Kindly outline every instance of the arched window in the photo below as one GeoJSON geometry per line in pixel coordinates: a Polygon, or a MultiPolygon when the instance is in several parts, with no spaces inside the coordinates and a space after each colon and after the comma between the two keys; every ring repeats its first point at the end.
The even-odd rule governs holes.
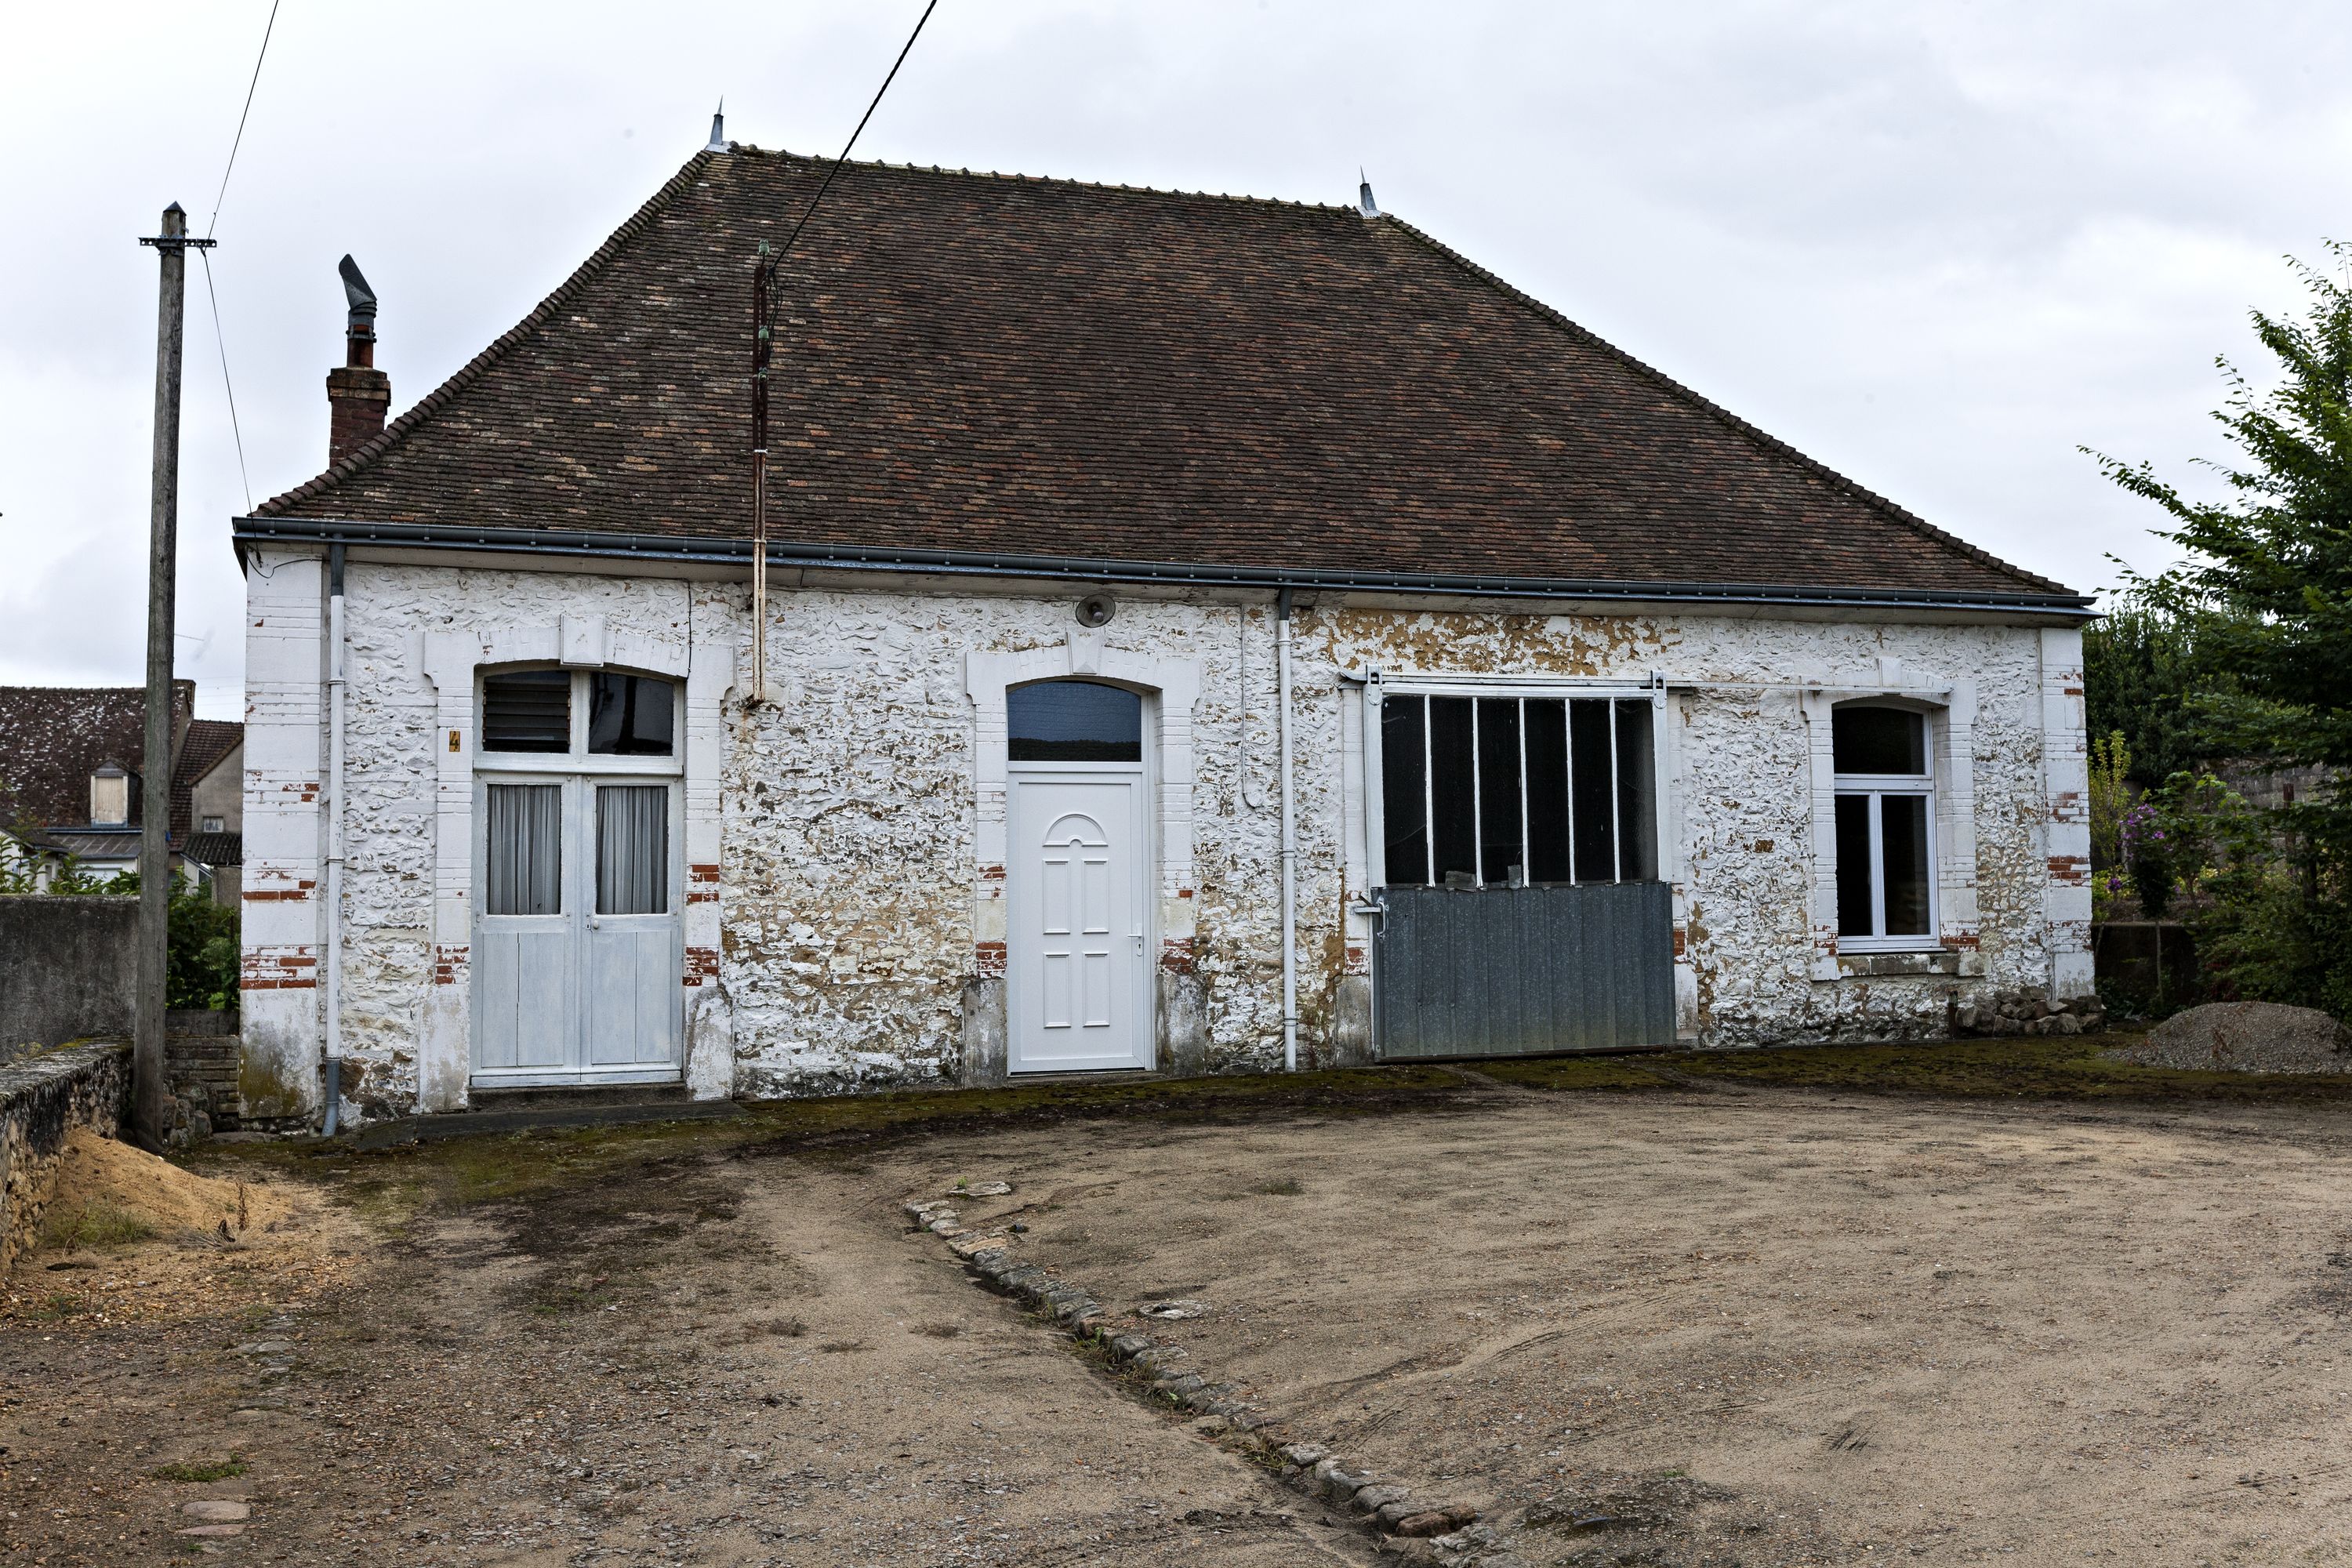
{"type": "Polygon", "coordinates": [[[1930,943],[1935,931],[1933,827],[1935,818],[1926,715],[1910,709],[1863,702],[1840,704],[1832,714],[1839,930],[1842,946],[1913,948],[1930,943]]]}
{"type": "Polygon", "coordinates": [[[1085,680],[1053,680],[1013,688],[1007,692],[1009,760],[1014,762],[1139,762],[1141,758],[1141,700],[1138,694],[1118,687],[1085,680]]]}

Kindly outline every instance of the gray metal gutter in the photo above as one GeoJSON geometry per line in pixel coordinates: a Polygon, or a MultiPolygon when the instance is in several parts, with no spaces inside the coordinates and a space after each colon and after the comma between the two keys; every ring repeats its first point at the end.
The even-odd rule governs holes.
{"type": "MultiPolygon", "coordinates": [[[[1266,591],[1429,594],[1476,598],[1686,604],[1726,606],[1894,608],[2083,619],[2094,614],[2089,596],[2061,594],[1966,594],[1811,586],[1538,578],[1226,566],[994,552],[908,551],[889,548],[771,542],[766,556],[772,568],[1069,580],[1087,583],[1255,588],[1266,591]]],[[[693,563],[749,563],[753,549],[749,540],[511,528],[473,528],[294,518],[234,518],[232,536],[241,561],[246,547],[263,543],[341,544],[693,563]]]]}

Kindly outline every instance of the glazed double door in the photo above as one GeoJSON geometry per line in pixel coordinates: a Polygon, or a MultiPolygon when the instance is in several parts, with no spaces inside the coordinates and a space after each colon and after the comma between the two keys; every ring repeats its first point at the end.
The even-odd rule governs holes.
{"type": "Polygon", "coordinates": [[[677,787],[675,782],[608,777],[523,775],[481,778],[477,794],[474,973],[473,1079],[482,1086],[663,1080],[680,1072],[683,1005],[679,879],[674,853],[677,787]]]}

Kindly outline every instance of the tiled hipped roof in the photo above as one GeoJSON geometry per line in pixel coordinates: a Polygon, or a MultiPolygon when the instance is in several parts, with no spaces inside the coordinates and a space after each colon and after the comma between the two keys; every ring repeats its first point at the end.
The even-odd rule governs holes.
{"type": "MultiPolygon", "coordinates": [[[[1652,371],[1399,220],[1334,208],[860,163],[845,170],[782,272],[786,318],[772,377],[772,537],[799,544],[1312,571],[1478,575],[1561,581],[1760,584],[1996,596],[2066,591],[1934,529],[1652,371]]],[[[259,517],[740,540],[750,533],[751,279],[758,243],[782,239],[822,176],[822,161],[747,150],[698,155],[530,317],[341,465],[257,509],[259,517]]]]}
{"type": "MultiPolygon", "coordinates": [[[[142,764],[144,698],[142,688],[79,689],[0,686],[0,829],[22,824],[47,830],[89,825],[91,773],[110,762],[136,777],[142,764]]],[[[194,681],[173,682],[173,750],[170,836],[174,844],[184,843],[190,826],[192,787],[242,740],[241,723],[193,719],[194,681]]],[[[142,799],[135,784],[129,795],[130,825],[140,824],[142,799]]]]}

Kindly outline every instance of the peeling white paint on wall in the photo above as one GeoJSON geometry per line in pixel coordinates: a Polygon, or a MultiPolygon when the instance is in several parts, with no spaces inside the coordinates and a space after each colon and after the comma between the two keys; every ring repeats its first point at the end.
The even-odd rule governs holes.
{"type": "MultiPolygon", "coordinates": [[[[1537,675],[1667,684],[1670,772],[1665,870],[1676,882],[1689,1032],[1703,1045],[1941,1035],[1954,1004],[2037,988],[2078,994],[2089,980],[2069,862],[2080,836],[2079,637],[2034,628],[1858,623],[1707,615],[1542,616],[1319,607],[1299,605],[1294,701],[1302,1057],[1328,1062],[1342,1044],[1346,982],[1364,973],[1370,927],[1346,912],[1349,792],[1364,790],[1353,674],[1537,675]],[[1895,683],[1911,692],[1966,692],[1966,824],[1973,826],[1973,868],[1945,867],[1947,895],[1973,894],[1973,921],[1945,922],[1958,973],[1822,976],[1811,898],[1818,870],[1807,690],[1850,695],[1895,683]]],[[[845,586],[777,589],[771,596],[772,703],[751,708],[723,679],[689,678],[688,1074],[698,1093],[796,1094],[960,1080],[971,984],[989,972],[991,874],[982,851],[968,659],[1073,645],[1194,663],[1201,685],[1191,724],[1192,887],[1165,888],[1161,963],[1198,997],[1201,1067],[1214,1071],[1276,1069],[1282,1060],[1272,605],[1129,596],[1099,633],[1076,626],[1072,595],[845,586]],[[712,754],[698,778],[692,733],[712,754]]],[[[385,564],[354,555],[345,576],[350,649],[342,1026],[349,1099],[367,1117],[462,1103],[462,1084],[436,1087],[424,1061],[463,1028],[465,875],[452,888],[443,827],[471,754],[451,761],[447,733],[471,724],[472,697],[439,689],[426,669],[428,638],[511,638],[598,622],[609,646],[676,648],[675,668],[750,669],[747,588],[667,578],[385,564]]],[[[316,989],[295,984],[323,939],[316,889],[321,803],[321,574],[317,562],[259,552],[248,580],[247,1028],[298,1111],[316,1109],[316,989]]]]}

